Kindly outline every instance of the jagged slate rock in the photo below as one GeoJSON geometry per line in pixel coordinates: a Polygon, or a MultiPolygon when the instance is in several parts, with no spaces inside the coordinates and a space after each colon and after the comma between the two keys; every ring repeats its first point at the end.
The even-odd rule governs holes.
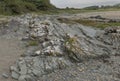
{"type": "Polygon", "coordinates": [[[25,59],[24,58],[21,57],[17,60],[21,61],[25,59]]]}
{"type": "Polygon", "coordinates": [[[33,64],[34,62],[33,66],[35,67],[39,67],[40,63],[39,60],[40,58],[39,57],[35,57],[33,60],[33,64]]]}
{"type": "Polygon", "coordinates": [[[55,52],[58,54],[62,54],[60,55],[64,54],[62,48],[62,46],[57,45],[59,46],[54,46],[55,50],[55,52]]]}
{"type": "Polygon", "coordinates": [[[36,57],[34,57],[33,62],[33,64],[29,66],[31,68],[28,68],[28,73],[32,74],[30,73],[32,73],[36,76],[41,76],[44,72],[44,65],[42,61],[44,60],[41,60],[40,62],[40,58],[36,57]]]}
{"type": "Polygon", "coordinates": [[[39,50],[35,52],[36,55],[40,55],[41,51],[39,50]]]}
{"type": "Polygon", "coordinates": [[[112,33],[118,33],[119,35],[119,32],[116,32],[120,30],[120,26],[116,26],[114,27],[108,27],[104,29],[105,33],[105,34],[112,33]]]}
{"type": "Polygon", "coordinates": [[[35,81],[37,80],[29,75],[21,75],[18,80],[19,81],[35,81]]]}
{"type": "Polygon", "coordinates": [[[12,78],[17,80],[19,78],[20,74],[14,71],[13,72],[12,70],[11,75],[12,78]]]}
{"type": "Polygon", "coordinates": [[[12,71],[16,71],[17,73],[17,70],[18,72],[17,67],[13,66],[10,66],[10,70],[12,71]]]}
{"type": "Polygon", "coordinates": [[[24,60],[23,60],[18,63],[20,71],[19,73],[22,75],[25,74],[23,75],[27,74],[27,68],[26,64],[24,60]]]}
{"type": "Polygon", "coordinates": [[[52,59],[47,59],[47,61],[46,59],[44,63],[45,65],[44,66],[45,72],[49,73],[52,72],[52,71],[54,67],[52,68],[49,61],[52,59]]]}
{"type": "Polygon", "coordinates": [[[25,41],[29,40],[29,37],[24,37],[20,40],[25,41]]]}
{"type": "Polygon", "coordinates": [[[102,19],[101,15],[96,15],[98,16],[90,16],[90,18],[101,19],[102,19]]]}
{"type": "Polygon", "coordinates": [[[34,68],[32,71],[32,72],[35,76],[39,77],[44,74],[44,73],[43,69],[39,70],[41,69],[38,70],[34,68]]]}
{"type": "MultiPolygon", "coordinates": [[[[65,60],[65,59],[60,58],[49,57],[42,59],[44,58],[41,58],[35,57],[33,61],[35,63],[30,67],[33,67],[31,71],[33,71],[31,72],[35,74],[33,75],[40,76],[43,74],[50,73],[55,69],[60,68],[64,68],[69,65],[69,61],[62,61],[65,60]],[[39,60],[40,58],[41,60],[42,61],[39,60]]],[[[30,70],[29,68],[28,70],[30,70]]]]}
{"type": "Polygon", "coordinates": [[[51,45],[51,44],[48,40],[47,42],[43,42],[42,46],[45,48],[46,47],[51,45]]]}
{"type": "MultiPolygon", "coordinates": [[[[32,73],[32,69],[28,69],[28,72],[26,73],[31,74],[32,73]]],[[[30,65],[30,67],[31,67],[31,66],[30,65]]]]}
{"type": "Polygon", "coordinates": [[[9,75],[5,73],[4,73],[1,75],[5,78],[9,78],[9,75]]]}
{"type": "Polygon", "coordinates": [[[105,32],[106,33],[101,33],[102,37],[101,35],[101,39],[106,43],[107,42],[108,44],[108,42],[112,45],[114,46],[118,46],[119,47],[118,45],[120,44],[118,43],[120,40],[119,39],[120,35],[119,31],[120,27],[109,27],[104,30],[105,32]],[[116,44],[116,43],[117,43],[118,44],[116,44]],[[114,45],[114,44],[115,44],[115,45],[114,45]]]}
{"type": "Polygon", "coordinates": [[[61,69],[66,67],[69,66],[70,66],[70,62],[69,62],[63,58],[58,58],[57,60],[59,68],[61,69]]]}

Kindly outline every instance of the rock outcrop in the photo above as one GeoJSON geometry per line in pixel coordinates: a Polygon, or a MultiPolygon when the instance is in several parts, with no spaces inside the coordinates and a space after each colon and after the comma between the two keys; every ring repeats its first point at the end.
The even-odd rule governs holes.
{"type": "MultiPolygon", "coordinates": [[[[16,27],[17,29],[17,31],[8,34],[13,37],[19,36],[16,38],[21,38],[24,43],[28,45],[27,50],[25,54],[20,57],[21,58],[16,61],[15,65],[11,66],[11,74],[13,78],[18,80],[21,81],[37,81],[37,77],[38,78],[49,73],[51,73],[57,70],[66,68],[75,64],[83,61],[87,61],[91,59],[100,59],[109,58],[109,56],[116,54],[120,54],[120,47],[119,42],[120,44],[120,38],[119,27],[116,27],[114,32],[114,29],[108,28],[104,30],[98,30],[80,25],[81,24],[75,24],[71,25],[63,23],[60,23],[57,19],[58,16],[48,16],[44,17],[39,16],[35,16],[28,14],[29,15],[24,15],[20,17],[14,17],[10,22],[8,25],[9,28],[11,25],[10,23],[18,23],[16,27]],[[32,44],[37,42],[37,46],[30,46],[30,44],[32,40],[32,44]]],[[[13,31],[12,29],[8,31],[13,31]]]]}
{"type": "Polygon", "coordinates": [[[116,27],[109,27],[104,29],[104,30],[105,31],[100,34],[98,34],[97,39],[103,42],[105,43],[103,44],[111,45],[113,49],[112,52],[113,54],[117,54],[115,53],[119,54],[120,53],[119,48],[120,50],[120,27],[118,26],[116,27]]]}

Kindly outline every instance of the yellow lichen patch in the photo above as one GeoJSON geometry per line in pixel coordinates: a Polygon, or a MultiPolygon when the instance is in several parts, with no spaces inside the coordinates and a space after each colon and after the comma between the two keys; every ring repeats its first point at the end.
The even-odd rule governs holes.
{"type": "Polygon", "coordinates": [[[69,51],[74,52],[81,53],[82,55],[83,51],[83,50],[80,46],[77,40],[77,37],[75,36],[73,37],[68,37],[65,41],[65,45],[66,47],[69,51]]]}

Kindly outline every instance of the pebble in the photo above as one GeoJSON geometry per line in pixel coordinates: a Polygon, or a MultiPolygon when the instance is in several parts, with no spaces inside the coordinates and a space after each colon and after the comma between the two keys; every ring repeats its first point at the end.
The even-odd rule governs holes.
{"type": "Polygon", "coordinates": [[[34,53],[38,55],[42,52],[40,50],[39,50],[34,53]]]}
{"type": "Polygon", "coordinates": [[[5,78],[9,78],[9,75],[5,73],[4,73],[1,75],[5,78]]]}

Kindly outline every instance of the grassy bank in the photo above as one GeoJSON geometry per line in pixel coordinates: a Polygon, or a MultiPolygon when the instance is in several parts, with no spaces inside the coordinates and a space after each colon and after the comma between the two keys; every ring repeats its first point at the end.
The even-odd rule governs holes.
{"type": "Polygon", "coordinates": [[[89,26],[98,28],[103,29],[107,27],[116,26],[120,26],[120,23],[118,22],[98,22],[93,20],[85,19],[72,19],[62,18],[57,19],[62,23],[70,24],[74,24],[78,23],[86,26],[89,26]]]}
{"type": "Polygon", "coordinates": [[[13,15],[26,13],[33,12],[37,12],[43,10],[41,11],[45,11],[51,9],[55,9],[55,8],[52,4],[51,5],[49,0],[48,0],[0,0],[0,14],[5,15],[13,15]]]}
{"type": "Polygon", "coordinates": [[[76,9],[72,8],[68,9],[70,8],[66,9],[68,8],[64,9],[59,9],[54,6],[50,3],[50,0],[1,0],[0,3],[0,15],[17,15],[26,13],[30,13],[33,12],[31,13],[44,14],[52,14],[50,15],[55,14],[75,14],[79,13],[94,12],[113,11],[120,11],[120,8],[114,8],[98,9],[93,10],[95,9],[76,9]]]}
{"type": "Polygon", "coordinates": [[[99,22],[91,20],[84,20],[80,19],[78,20],[72,20],[75,22],[88,26],[96,27],[102,29],[104,29],[106,27],[116,26],[120,26],[120,23],[118,22],[99,22]]]}

